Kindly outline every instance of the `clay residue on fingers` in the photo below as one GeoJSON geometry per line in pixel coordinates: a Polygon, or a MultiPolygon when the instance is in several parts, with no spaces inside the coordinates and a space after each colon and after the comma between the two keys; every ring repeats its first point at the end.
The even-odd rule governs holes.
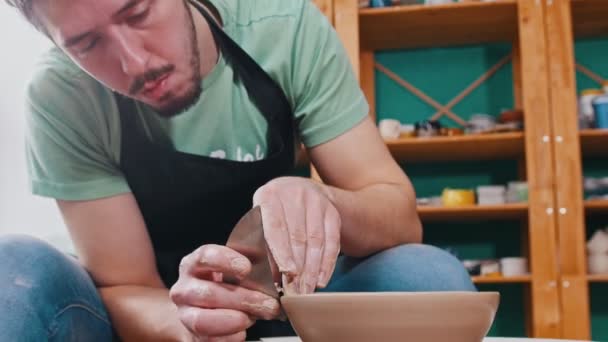
{"type": "Polygon", "coordinates": [[[240,275],[246,275],[249,269],[249,264],[250,264],[248,260],[244,258],[235,258],[231,260],[231,268],[240,275]]]}
{"type": "Polygon", "coordinates": [[[270,319],[274,318],[279,312],[279,305],[277,300],[271,299],[267,299],[259,303],[242,302],[242,305],[256,312],[266,313],[263,318],[270,319]]]}
{"type": "Polygon", "coordinates": [[[299,284],[297,278],[288,274],[282,274],[282,285],[283,293],[286,295],[296,295],[300,293],[299,284]]]}

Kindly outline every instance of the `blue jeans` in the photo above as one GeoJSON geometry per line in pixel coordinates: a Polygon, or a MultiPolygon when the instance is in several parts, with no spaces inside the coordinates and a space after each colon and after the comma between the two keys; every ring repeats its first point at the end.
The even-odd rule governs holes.
{"type": "MultiPolygon", "coordinates": [[[[62,253],[43,241],[24,236],[7,236],[0,238],[0,341],[38,342],[45,341],[112,341],[113,333],[111,322],[94,284],[88,274],[74,258],[62,253]]],[[[475,291],[470,278],[460,262],[448,253],[431,246],[413,244],[396,247],[363,259],[340,257],[333,277],[325,291],[475,291]]]]}

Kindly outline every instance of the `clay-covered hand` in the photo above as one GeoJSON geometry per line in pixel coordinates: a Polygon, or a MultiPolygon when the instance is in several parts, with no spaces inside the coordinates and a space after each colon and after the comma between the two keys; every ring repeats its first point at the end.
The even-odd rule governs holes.
{"type": "Polygon", "coordinates": [[[179,270],[179,279],[170,290],[170,297],[177,306],[180,320],[192,334],[194,341],[244,341],[246,335],[245,330],[253,325],[256,319],[275,319],[280,313],[280,305],[276,299],[260,292],[250,290],[240,286],[224,283],[224,277],[229,277],[241,280],[245,279],[251,271],[251,263],[246,257],[228,247],[216,245],[204,245],[182,259],[179,270]]]}
{"type": "Polygon", "coordinates": [[[274,264],[273,268],[281,273],[283,280],[283,289],[286,294],[305,294],[312,293],[318,287],[325,287],[332,276],[340,250],[341,222],[340,214],[330,199],[329,190],[312,180],[298,177],[285,177],[275,179],[257,190],[254,196],[254,205],[260,206],[265,236],[274,264]]]}

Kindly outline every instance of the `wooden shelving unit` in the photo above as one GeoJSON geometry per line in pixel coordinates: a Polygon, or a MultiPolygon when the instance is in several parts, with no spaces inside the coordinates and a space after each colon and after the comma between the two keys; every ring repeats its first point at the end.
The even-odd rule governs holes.
{"type": "Polygon", "coordinates": [[[604,0],[571,0],[573,26],[575,37],[584,38],[602,36],[608,35],[608,21],[605,20],[608,16],[608,2],[604,0]]]}
{"type": "Polygon", "coordinates": [[[517,33],[517,2],[513,0],[504,0],[495,2],[469,2],[440,5],[412,5],[392,7],[362,9],[359,13],[361,49],[378,50],[401,48],[413,48],[484,43],[504,41],[509,43],[517,33]]]}
{"type": "Polygon", "coordinates": [[[475,276],[471,278],[475,284],[498,284],[521,283],[530,283],[532,279],[528,274],[524,276],[514,276],[510,277],[498,276],[475,276]]]}
{"type": "Polygon", "coordinates": [[[524,135],[521,131],[520,132],[505,133],[470,135],[447,137],[411,138],[405,138],[394,140],[387,140],[387,145],[395,158],[400,161],[405,162],[451,161],[458,160],[480,160],[503,159],[515,159],[524,156],[524,135]]]}
{"type": "Polygon", "coordinates": [[[608,275],[606,274],[600,274],[596,275],[588,275],[587,278],[589,282],[600,283],[608,283],[608,275]]]}
{"type": "MultiPolygon", "coordinates": [[[[451,222],[473,220],[521,220],[522,245],[528,258],[532,272],[529,276],[508,278],[500,277],[472,278],[476,284],[520,283],[528,285],[526,299],[527,332],[530,337],[562,338],[560,291],[560,274],[558,258],[556,217],[559,213],[554,194],[555,189],[553,145],[555,140],[548,135],[553,131],[551,116],[552,106],[550,93],[551,81],[547,71],[547,63],[550,55],[547,48],[544,0],[511,0],[458,2],[444,5],[416,5],[380,8],[358,9],[356,0],[333,0],[334,25],[345,47],[350,60],[372,109],[372,117],[376,106],[376,73],[381,66],[375,61],[375,52],[380,50],[429,48],[500,42],[511,43],[513,47],[510,61],[513,72],[513,107],[524,111],[524,132],[471,136],[399,139],[385,142],[395,159],[401,162],[442,162],[447,161],[518,160],[520,168],[518,172],[529,184],[529,203],[487,207],[477,206],[454,208],[419,207],[419,214],[423,221],[436,221],[451,222]]],[[[406,82],[397,82],[414,91],[406,82]]]]}
{"type": "Polygon", "coordinates": [[[589,129],[585,130],[581,130],[579,134],[580,136],[580,140],[581,148],[583,156],[590,157],[604,156],[608,156],[608,130],[594,129],[589,129]]]}
{"type": "Polygon", "coordinates": [[[476,221],[504,219],[523,219],[527,217],[528,211],[528,205],[524,203],[518,204],[490,205],[481,205],[457,207],[440,207],[422,206],[418,208],[418,212],[422,221],[427,222],[445,221],[449,222],[464,221],[476,221]]]}
{"type": "Polygon", "coordinates": [[[588,200],[584,202],[584,206],[587,214],[608,214],[608,200],[588,200]]]}

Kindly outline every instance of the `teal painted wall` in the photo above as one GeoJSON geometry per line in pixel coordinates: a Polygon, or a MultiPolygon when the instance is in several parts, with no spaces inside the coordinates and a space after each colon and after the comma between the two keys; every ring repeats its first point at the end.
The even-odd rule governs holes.
{"type": "MultiPolygon", "coordinates": [[[[384,65],[442,104],[446,104],[480,76],[510,52],[510,45],[490,45],[481,47],[434,49],[382,52],[376,53],[376,61],[384,65]]],[[[396,118],[405,123],[411,123],[428,118],[437,111],[381,73],[376,72],[376,89],[377,115],[379,119],[396,118]]],[[[513,107],[512,69],[510,63],[452,109],[455,113],[465,119],[476,113],[496,115],[503,109],[508,109],[513,107]]],[[[441,122],[448,126],[455,126],[451,120],[445,119],[441,122]]]]}

